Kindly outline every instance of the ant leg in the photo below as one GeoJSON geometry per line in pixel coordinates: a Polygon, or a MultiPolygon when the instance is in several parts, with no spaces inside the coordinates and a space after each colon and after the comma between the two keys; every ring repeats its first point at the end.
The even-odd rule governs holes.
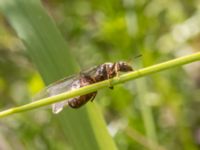
{"type": "Polygon", "coordinates": [[[109,79],[110,78],[109,69],[107,66],[105,66],[106,68],[107,79],[109,79]]]}
{"type": "Polygon", "coordinates": [[[93,102],[93,101],[97,94],[97,90],[96,92],[92,93],[93,95],[90,101],[93,102]]]}
{"type": "MultiPolygon", "coordinates": [[[[110,76],[109,69],[110,68],[106,67],[107,77],[107,79],[110,79],[110,76]]],[[[113,89],[113,85],[112,87],[110,81],[109,82],[109,88],[112,89],[113,89]]]]}
{"type": "Polygon", "coordinates": [[[112,90],[115,88],[112,86],[108,87],[112,90]]]}
{"type": "Polygon", "coordinates": [[[119,78],[119,73],[117,64],[115,62],[114,70],[117,78],[119,78]]]}

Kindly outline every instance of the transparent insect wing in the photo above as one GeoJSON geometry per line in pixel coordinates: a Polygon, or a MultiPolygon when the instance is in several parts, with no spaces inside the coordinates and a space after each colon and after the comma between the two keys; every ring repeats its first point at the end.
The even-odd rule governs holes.
{"type": "Polygon", "coordinates": [[[33,100],[36,100],[48,97],[59,94],[63,92],[65,92],[65,91],[70,89],[70,85],[73,81],[74,80],[79,77],[75,76],[69,76],[71,77],[67,77],[57,81],[51,84],[42,90],[33,97],[33,100]]]}
{"type": "Polygon", "coordinates": [[[96,71],[97,70],[99,66],[96,66],[92,67],[88,69],[86,69],[80,72],[80,74],[86,75],[91,77],[95,75],[96,71]]]}
{"type": "Polygon", "coordinates": [[[52,112],[56,114],[57,114],[63,110],[63,107],[68,105],[68,100],[64,100],[66,101],[57,102],[59,103],[52,104],[52,112]]]}
{"type": "MultiPolygon", "coordinates": [[[[60,94],[64,92],[70,91],[71,89],[72,84],[74,80],[77,80],[79,76],[78,75],[76,76],[72,76],[64,78],[51,84],[44,89],[35,96],[34,95],[33,100],[36,100],[52,96],[60,94]]],[[[67,100],[61,102],[59,102],[52,105],[53,114],[54,113],[58,113],[62,111],[63,107],[67,105],[67,100]]]]}
{"type": "Polygon", "coordinates": [[[72,78],[66,78],[58,81],[52,84],[46,89],[49,94],[49,96],[57,95],[61,93],[69,91],[71,88],[71,86],[74,80],[76,80],[76,77],[72,78]]]}
{"type": "MultiPolygon", "coordinates": [[[[80,82],[78,78],[74,78],[70,83],[68,87],[68,83],[67,85],[66,82],[61,84],[63,85],[61,86],[55,86],[48,90],[50,90],[50,93],[55,94],[60,94],[56,92],[61,92],[59,91],[63,90],[67,89],[65,90],[69,91],[80,88],[80,82]],[[65,86],[66,88],[64,88],[65,86]]],[[[53,113],[57,114],[63,110],[63,107],[68,105],[68,101],[71,99],[67,99],[67,100],[56,103],[52,105],[52,109],[53,113]]]]}
{"type": "Polygon", "coordinates": [[[49,96],[49,95],[46,88],[44,89],[35,95],[32,99],[34,101],[44,98],[50,97],[49,96]]]}

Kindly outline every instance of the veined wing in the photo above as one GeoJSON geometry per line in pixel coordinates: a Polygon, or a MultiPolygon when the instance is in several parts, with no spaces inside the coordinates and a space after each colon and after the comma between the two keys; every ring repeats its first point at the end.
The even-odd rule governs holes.
{"type": "MultiPolygon", "coordinates": [[[[62,79],[55,82],[51,84],[44,89],[35,96],[34,96],[33,100],[37,100],[39,99],[48,97],[63,93],[80,87],[81,86],[75,86],[72,84],[80,84],[79,81],[81,75],[84,75],[92,77],[95,76],[96,70],[97,70],[99,66],[95,66],[86,70],[81,71],[80,74],[76,75],[73,75],[62,79]],[[79,83],[77,83],[73,81],[77,81],[79,83]]],[[[58,113],[62,110],[64,106],[68,105],[68,100],[66,100],[53,104],[52,105],[52,109],[53,113],[58,113]]]]}
{"type": "Polygon", "coordinates": [[[92,67],[88,69],[83,70],[79,73],[85,75],[92,77],[94,77],[95,74],[97,69],[98,69],[99,66],[95,66],[93,67],[92,67]]]}
{"type": "Polygon", "coordinates": [[[43,89],[33,97],[33,100],[36,100],[48,97],[62,93],[67,91],[70,90],[70,86],[73,81],[77,79],[78,79],[79,76],[77,75],[71,75],[73,76],[66,77],[55,82],[49,85],[43,89]]]}
{"type": "MultiPolygon", "coordinates": [[[[78,75],[72,75],[74,76],[70,76],[57,81],[51,84],[45,88],[40,92],[32,99],[37,100],[39,99],[48,97],[60,94],[64,92],[66,92],[72,90],[72,85],[73,81],[77,80],[80,76],[78,75]]],[[[59,102],[52,105],[52,109],[53,113],[58,113],[62,110],[65,105],[68,105],[67,100],[66,100],[59,102]]]]}

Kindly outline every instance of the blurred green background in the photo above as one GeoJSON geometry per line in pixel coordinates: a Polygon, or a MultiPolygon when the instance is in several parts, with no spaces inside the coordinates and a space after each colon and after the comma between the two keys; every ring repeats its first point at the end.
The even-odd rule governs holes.
{"type": "MultiPolygon", "coordinates": [[[[200,47],[200,1],[196,0],[148,0],[118,0],[86,1],[42,0],[45,9],[55,22],[62,35],[65,39],[72,54],[82,69],[85,69],[106,62],[112,62],[122,60],[130,62],[136,70],[138,69],[199,51],[200,47]],[[142,54],[142,58],[134,59],[138,54],[142,54]]],[[[200,150],[200,62],[173,69],[125,83],[124,85],[117,85],[114,90],[104,89],[98,92],[95,102],[100,108],[106,121],[109,132],[120,150],[144,150],[148,149],[171,150],[200,150]]],[[[26,49],[22,42],[18,37],[3,14],[0,14],[0,110],[32,102],[31,97],[44,87],[43,83],[35,67],[30,58],[26,53],[26,49]]],[[[68,141],[52,114],[50,108],[47,107],[16,115],[14,119],[10,116],[0,120],[0,149],[5,150],[20,149],[37,149],[41,150],[50,149],[73,149],[73,146],[68,141]]]]}

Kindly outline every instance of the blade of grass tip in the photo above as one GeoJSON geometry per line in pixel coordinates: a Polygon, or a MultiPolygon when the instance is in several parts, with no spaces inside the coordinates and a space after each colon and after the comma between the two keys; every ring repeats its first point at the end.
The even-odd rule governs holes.
{"type": "MultiPolygon", "coordinates": [[[[0,8],[10,22],[12,26],[15,30],[18,35],[23,41],[26,47],[28,52],[39,71],[46,84],[48,84],[62,77],[70,74],[75,72],[77,66],[74,59],[67,48],[67,46],[50,17],[45,12],[39,0],[8,0],[0,0],[0,8]]],[[[66,109],[60,114],[54,117],[57,117],[61,125],[63,131],[68,140],[73,144],[73,149],[82,150],[88,150],[107,149],[111,150],[116,149],[116,147],[106,128],[105,122],[102,118],[101,113],[95,113],[95,108],[90,106],[86,106],[90,108],[85,107],[78,110],[66,109]]]]}

